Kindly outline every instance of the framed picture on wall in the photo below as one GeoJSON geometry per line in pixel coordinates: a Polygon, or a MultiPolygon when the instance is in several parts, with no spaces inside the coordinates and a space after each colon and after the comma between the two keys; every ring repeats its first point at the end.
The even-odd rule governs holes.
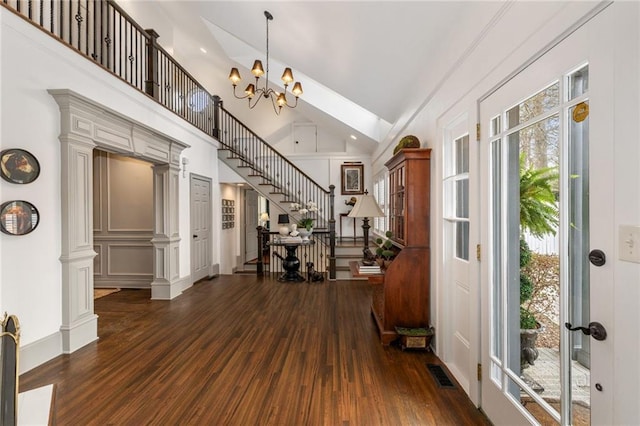
{"type": "Polygon", "coordinates": [[[19,149],[8,149],[0,152],[0,173],[3,179],[9,182],[19,184],[27,184],[33,182],[38,176],[40,172],[40,166],[37,160],[32,154],[25,150],[19,149]]]}
{"type": "Polygon", "coordinates": [[[364,190],[363,175],[364,165],[360,163],[346,163],[341,165],[341,195],[363,194],[364,190]]]}
{"type": "Polygon", "coordinates": [[[39,222],[39,212],[32,204],[26,201],[19,200],[15,200],[3,203],[0,207],[0,229],[3,233],[11,235],[24,235],[29,233],[35,229],[39,222]]]}

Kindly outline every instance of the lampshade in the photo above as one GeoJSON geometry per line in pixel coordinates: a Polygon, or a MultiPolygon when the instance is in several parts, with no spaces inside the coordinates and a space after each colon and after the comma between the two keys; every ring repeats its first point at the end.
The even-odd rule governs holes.
{"type": "Polygon", "coordinates": [[[281,78],[284,83],[289,84],[293,82],[294,80],[291,68],[287,67],[285,69],[281,78]]]}
{"type": "Polygon", "coordinates": [[[241,79],[241,77],[237,68],[232,68],[230,73],[229,78],[232,82],[233,84],[237,84],[241,79]]]}
{"type": "Polygon", "coordinates": [[[361,218],[376,217],[383,217],[384,215],[377,202],[373,196],[366,193],[360,197],[350,212],[349,211],[348,217],[357,217],[361,218]]]}
{"type": "Polygon", "coordinates": [[[263,212],[262,214],[261,212],[260,219],[261,221],[266,222],[270,220],[269,216],[267,212],[263,212]]]}
{"type": "Polygon", "coordinates": [[[278,217],[278,224],[288,224],[289,222],[289,215],[287,214],[279,214],[278,217]]]}
{"type": "Polygon", "coordinates": [[[254,64],[251,71],[254,76],[259,77],[263,75],[264,74],[264,70],[262,64],[260,60],[255,60],[254,64]]]}

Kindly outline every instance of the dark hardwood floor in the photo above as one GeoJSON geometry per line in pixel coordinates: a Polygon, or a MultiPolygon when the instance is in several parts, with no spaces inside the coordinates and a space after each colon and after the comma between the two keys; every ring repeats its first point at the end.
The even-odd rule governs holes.
{"type": "Polygon", "coordinates": [[[384,347],[380,344],[370,312],[370,289],[366,281],[347,281],[291,284],[259,279],[252,275],[233,275],[200,282],[173,301],[151,301],[149,290],[124,290],[95,300],[95,310],[99,317],[99,340],[69,355],[63,355],[21,376],[19,390],[24,391],[52,383],[57,384],[53,419],[56,425],[355,425],[478,425],[490,424],[460,389],[439,388],[426,367],[426,363],[440,363],[431,353],[402,351],[396,347],[384,347]]]}

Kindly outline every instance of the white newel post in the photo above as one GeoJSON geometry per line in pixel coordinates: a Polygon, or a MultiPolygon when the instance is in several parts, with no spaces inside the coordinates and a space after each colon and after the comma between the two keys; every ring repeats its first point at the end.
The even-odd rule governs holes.
{"type": "Polygon", "coordinates": [[[154,235],[151,241],[154,247],[154,279],[151,284],[152,292],[151,299],[162,299],[167,300],[172,299],[181,293],[179,267],[179,242],[180,244],[178,207],[179,193],[179,175],[180,169],[178,165],[173,164],[158,165],[154,166],[154,235]]]}
{"type": "Polygon", "coordinates": [[[61,153],[62,229],[62,246],[60,260],[62,264],[62,323],[60,328],[62,336],[63,352],[68,354],[97,339],[97,317],[94,313],[93,296],[94,257],[98,254],[93,250],[93,190],[92,186],[93,160],[92,152],[95,145],[91,139],[68,133],[60,137],[61,153]]]}

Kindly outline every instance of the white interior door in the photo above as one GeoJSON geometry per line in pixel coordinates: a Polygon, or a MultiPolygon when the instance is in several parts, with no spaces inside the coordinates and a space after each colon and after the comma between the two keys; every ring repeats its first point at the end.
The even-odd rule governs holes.
{"type": "Polygon", "coordinates": [[[479,343],[477,321],[473,321],[479,314],[472,301],[477,299],[480,293],[471,285],[470,274],[470,202],[469,180],[470,174],[470,148],[469,125],[466,114],[446,127],[444,132],[443,179],[442,185],[443,205],[442,263],[444,267],[443,286],[444,297],[441,323],[441,357],[456,379],[475,402],[477,402],[477,388],[476,369],[478,356],[476,347],[479,343]]]}
{"type": "MultiPolygon", "coordinates": [[[[611,131],[612,75],[605,44],[598,37],[609,29],[605,20],[598,15],[480,102],[481,143],[480,147],[481,193],[483,262],[481,267],[482,303],[482,407],[494,424],[611,424],[609,396],[599,391],[606,386],[600,381],[611,376],[611,340],[597,341],[579,332],[570,332],[563,325],[586,326],[593,320],[606,324],[611,315],[611,294],[606,287],[613,281],[611,269],[589,264],[589,252],[596,247],[613,253],[613,238],[593,227],[594,223],[612,223],[612,163],[606,151],[607,132],[611,131]],[[554,229],[559,242],[557,253],[533,250],[534,265],[521,266],[521,242],[535,233],[524,223],[541,221],[526,215],[533,199],[525,188],[537,190],[545,179],[553,195],[547,206],[554,206],[558,214],[549,209],[546,222],[554,229]],[[538,342],[535,351],[522,349],[520,327],[523,307],[534,314],[536,320],[545,326],[546,342],[538,342]],[[544,296],[534,293],[535,303],[522,302],[523,273],[544,296]],[[589,107],[601,112],[596,115],[589,114],[589,107]]],[[[546,234],[537,240],[551,239],[552,235],[546,234]]]]}
{"type": "Polygon", "coordinates": [[[190,182],[190,193],[191,243],[191,266],[192,281],[195,282],[208,276],[211,264],[211,257],[210,253],[211,241],[210,229],[212,220],[211,211],[211,181],[207,178],[196,176],[191,173],[190,182]]]}

